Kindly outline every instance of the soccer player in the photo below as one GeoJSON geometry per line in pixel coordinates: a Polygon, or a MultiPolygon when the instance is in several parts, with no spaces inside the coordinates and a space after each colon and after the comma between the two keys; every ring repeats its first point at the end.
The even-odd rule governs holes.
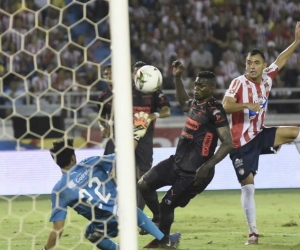
{"type": "MultiPolygon", "coordinates": [[[[116,237],[118,233],[118,229],[117,214],[118,208],[116,203],[117,193],[114,177],[110,174],[113,169],[115,158],[115,154],[108,155],[101,157],[97,156],[89,157],[77,163],[72,139],[60,140],[53,143],[53,147],[50,150],[51,155],[57,165],[61,168],[62,174],[61,178],[54,187],[51,195],[52,205],[52,212],[50,220],[53,224],[53,228],[49,235],[47,243],[42,250],[48,250],[53,248],[57,243],[63,231],[67,212],[67,206],[73,208],[76,212],[92,222],[86,227],[85,238],[96,245],[98,249],[109,250],[117,250],[119,245],[109,238],[116,237]]],[[[164,235],[146,215],[139,209],[137,209],[138,225],[151,234],[159,241],[161,247],[168,248],[176,248],[180,239],[180,233],[169,235],[164,235]]],[[[146,129],[150,121],[142,111],[141,113],[135,114],[134,141],[135,148],[139,140],[146,133],[146,129]]]]}
{"type": "MultiPolygon", "coordinates": [[[[141,92],[136,89],[133,83],[132,93],[133,97],[133,113],[136,113],[142,111],[149,114],[149,118],[152,122],[150,124],[144,137],[140,140],[138,145],[135,151],[135,156],[137,181],[152,167],[153,155],[153,141],[155,122],[157,118],[165,118],[170,116],[170,105],[168,100],[165,96],[161,90],[157,90],[157,91],[151,94],[146,94],[141,92]]],[[[145,202],[142,196],[137,189],[137,204],[140,209],[143,210],[145,206],[145,202]]],[[[142,67],[146,65],[146,63],[140,61],[135,63],[132,74],[133,80],[138,70],[142,67]]],[[[142,235],[146,233],[145,231],[141,230],[140,233],[142,235]]]]}
{"type": "MultiPolygon", "coordinates": [[[[132,86],[133,108],[133,114],[142,111],[149,114],[149,119],[153,121],[148,128],[145,136],[140,141],[135,151],[136,172],[137,180],[138,180],[152,167],[153,155],[153,148],[154,122],[157,118],[170,117],[170,103],[160,89],[151,94],[146,94],[141,92],[136,89],[134,83],[132,86]]],[[[113,115],[111,110],[112,104],[112,88],[113,84],[111,83],[111,88],[105,92],[102,93],[98,99],[98,101],[102,103],[98,105],[98,109],[100,110],[102,119],[104,121],[100,127],[104,134],[104,136],[109,136],[113,131],[112,127],[113,121],[112,117],[113,115]],[[106,123],[108,119],[110,122],[106,123]]],[[[114,143],[112,138],[106,143],[105,154],[110,154],[114,152],[114,143]]],[[[144,210],[145,202],[137,189],[137,204],[140,209],[144,210]]],[[[135,75],[139,68],[146,65],[146,63],[139,61],[133,67],[132,76],[134,80],[135,75]]],[[[111,82],[111,67],[110,66],[110,71],[108,82],[111,82]]],[[[142,229],[140,234],[146,234],[142,229]]],[[[105,77],[105,68],[104,70],[104,79],[105,77]]]]}
{"type": "Polygon", "coordinates": [[[98,104],[97,106],[100,113],[99,128],[100,126],[101,136],[103,138],[109,138],[106,143],[105,149],[104,151],[104,155],[106,155],[114,153],[115,145],[114,146],[113,129],[113,113],[111,112],[112,108],[112,101],[113,97],[112,90],[113,86],[112,79],[111,64],[109,64],[104,67],[103,72],[103,77],[106,82],[108,86],[108,89],[102,92],[98,98],[98,102],[102,103],[100,104],[102,105],[98,104]]]}
{"type": "Polygon", "coordinates": [[[272,86],[272,82],[279,71],[286,63],[300,43],[300,24],[298,21],[295,30],[295,41],[285,50],[279,55],[275,61],[268,68],[263,52],[257,49],[250,51],[246,58],[246,67],[247,73],[234,79],[225,94],[223,101],[223,105],[226,113],[231,114],[231,130],[235,148],[231,151],[230,155],[238,180],[241,185],[241,201],[249,228],[249,237],[246,244],[258,244],[259,233],[256,224],[256,214],[254,194],[255,192],[254,177],[258,169],[259,155],[266,154],[277,153],[281,145],[290,142],[294,142],[300,154],[300,133],[298,127],[265,127],[264,122],[269,94],[272,86]]]}
{"type": "MultiPolygon", "coordinates": [[[[147,172],[138,182],[138,186],[148,206],[153,214],[154,221],[159,221],[159,228],[164,234],[169,234],[171,226],[174,220],[174,209],[177,207],[185,207],[191,199],[205,190],[213,178],[216,164],[222,160],[230,151],[234,147],[226,114],[221,104],[212,97],[217,84],[215,76],[212,72],[207,71],[203,71],[199,73],[195,81],[194,92],[194,98],[189,97],[184,88],[181,78],[183,67],[180,61],[173,62],[173,75],[175,79],[177,97],[184,112],[188,113],[185,125],[183,129],[174,155],[167,159],[159,163],[147,172]],[[171,187],[164,196],[159,204],[156,190],[167,185],[171,185],[171,187]],[[219,149],[215,152],[217,144],[219,138],[221,142],[219,149]]],[[[148,248],[155,247],[158,243],[156,239],[148,244],[148,248]]]]}

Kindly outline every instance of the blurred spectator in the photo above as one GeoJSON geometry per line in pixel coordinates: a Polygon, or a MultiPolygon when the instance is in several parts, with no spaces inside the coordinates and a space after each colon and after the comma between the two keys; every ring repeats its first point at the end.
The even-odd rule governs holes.
{"type": "Polygon", "coordinates": [[[270,40],[270,41],[267,42],[267,49],[264,55],[265,55],[265,58],[268,65],[269,65],[274,62],[279,54],[280,53],[276,50],[276,46],[275,42],[270,40]]]}
{"type": "Polygon", "coordinates": [[[5,113],[6,116],[9,116],[12,112],[12,106],[15,105],[13,106],[23,105],[25,100],[25,96],[26,92],[25,93],[24,83],[21,79],[17,78],[13,78],[10,83],[9,85],[9,89],[6,90],[5,93],[6,100],[5,103],[6,108],[5,113]]]}
{"type": "MultiPolygon", "coordinates": [[[[300,0],[268,0],[264,1],[242,0],[189,0],[185,1],[175,0],[129,0],[129,6],[131,53],[132,62],[141,60],[156,66],[162,71],[164,78],[163,88],[174,89],[170,64],[174,59],[180,59],[187,69],[185,78],[187,90],[189,79],[194,79],[199,70],[209,70],[214,71],[220,88],[226,88],[231,79],[245,71],[245,57],[248,51],[256,47],[264,51],[268,65],[272,63],[280,52],[292,41],[295,20],[300,20],[300,0]]],[[[75,2],[69,6],[70,0],[50,0],[52,7],[48,6],[38,13],[32,13],[48,4],[46,0],[29,0],[23,1],[28,10],[19,10],[22,6],[21,1],[2,0],[0,4],[0,25],[2,52],[0,59],[0,76],[13,69],[33,83],[38,81],[40,86],[44,86],[43,80],[37,81],[38,75],[36,69],[46,74],[50,73],[51,86],[60,91],[76,91],[80,89],[70,87],[73,83],[72,72],[65,69],[66,67],[72,70],[79,66],[75,73],[85,76],[85,83],[88,88],[92,85],[101,91],[105,87],[101,84],[98,64],[110,63],[110,46],[109,21],[107,17],[110,6],[106,0],[84,1],[75,2]],[[68,27],[83,19],[83,6],[79,3],[86,3],[86,17],[89,22],[86,26],[83,21],[77,26],[68,30],[68,27]],[[95,32],[101,37],[95,40],[95,32]],[[17,15],[5,15],[10,14],[17,12],[17,15]],[[24,49],[31,54],[24,53],[24,49]],[[12,29],[7,31],[11,24],[12,29]],[[88,48],[83,50],[88,43],[88,48]]],[[[296,51],[276,81],[277,86],[294,87],[299,86],[300,62],[300,52],[296,51]]],[[[8,86],[9,80],[5,78],[3,82],[8,86]]],[[[283,96],[276,94],[275,98],[283,96]]],[[[87,88],[81,88],[83,92],[87,88]]]]}
{"type": "Polygon", "coordinates": [[[211,52],[205,49],[205,47],[204,43],[199,43],[198,47],[192,51],[191,56],[191,62],[193,67],[196,67],[201,69],[202,70],[210,70],[210,72],[213,68],[213,56],[211,52]]]}

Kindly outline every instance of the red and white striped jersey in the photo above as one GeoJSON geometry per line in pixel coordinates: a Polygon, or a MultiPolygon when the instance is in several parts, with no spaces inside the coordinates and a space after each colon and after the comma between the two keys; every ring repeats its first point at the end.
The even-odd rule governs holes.
{"type": "Polygon", "coordinates": [[[256,83],[250,80],[244,75],[238,77],[233,80],[225,94],[225,98],[227,96],[236,99],[237,103],[261,103],[262,110],[258,114],[253,111],[246,109],[231,114],[231,122],[230,126],[232,135],[233,137],[234,147],[238,148],[244,145],[255,137],[258,133],[262,131],[265,116],[267,107],[267,102],[268,98],[272,85],[273,80],[277,74],[279,70],[277,65],[273,63],[267,68],[263,71],[261,83],[256,83]]]}

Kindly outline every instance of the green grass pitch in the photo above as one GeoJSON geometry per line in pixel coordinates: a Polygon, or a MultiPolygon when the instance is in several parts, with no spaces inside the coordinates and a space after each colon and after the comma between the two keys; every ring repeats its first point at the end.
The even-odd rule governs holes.
{"type": "MultiPolygon", "coordinates": [[[[240,191],[207,191],[193,199],[185,209],[177,208],[175,215],[175,221],[172,228],[172,232],[180,231],[183,235],[178,249],[185,250],[216,250],[220,249],[241,250],[245,249],[266,250],[292,250],[300,249],[300,216],[299,189],[275,189],[273,190],[256,190],[257,220],[261,236],[259,245],[249,246],[244,245],[247,238],[247,228],[240,204],[240,191]]],[[[40,250],[45,243],[52,224],[48,222],[51,206],[49,196],[28,197],[24,196],[17,197],[0,197],[0,250],[40,250]]],[[[67,225],[62,236],[58,250],[66,249],[87,250],[97,249],[82,237],[87,223],[85,219],[70,210],[67,219],[67,225]]],[[[139,249],[152,240],[152,236],[139,236],[139,249]]],[[[145,213],[152,216],[146,208],[145,213]]],[[[125,250],[131,249],[121,248],[125,250]]]]}

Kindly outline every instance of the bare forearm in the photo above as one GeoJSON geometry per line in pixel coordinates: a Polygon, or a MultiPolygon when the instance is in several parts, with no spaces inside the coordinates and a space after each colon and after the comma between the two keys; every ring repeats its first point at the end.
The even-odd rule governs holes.
{"type": "Polygon", "coordinates": [[[208,160],[205,164],[206,165],[214,167],[212,166],[214,166],[224,159],[230,152],[233,149],[232,140],[228,140],[228,141],[222,143],[218,150],[217,151],[213,156],[213,157],[208,160]]]}
{"type": "Polygon", "coordinates": [[[177,76],[173,78],[175,79],[174,80],[176,88],[176,92],[177,98],[179,102],[181,107],[185,107],[186,100],[187,102],[190,98],[186,92],[183,85],[181,78],[182,77],[177,76]]]}
{"type": "Polygon", "coordinates": [[[227,114],[231,114],[237,112],[241,110],[247,109],[247,103],[223,103],[223,106],[227,114]]]}
{"type": "Polygon", "coordinates": [[[159,118],[165,118],[170,116],[170,108],[167,106],[164,107],[163,106],[159,113],[159,118]]]}
{"type": "Polygon", "coordinates": [[[300,42],[298,41],[294,41],[291,45],[278,55],[278,56],[275,62],[276,64],[279,68],[280,69],[285,65],[292,55],[298,46],[299,46],[300,42]]]}

